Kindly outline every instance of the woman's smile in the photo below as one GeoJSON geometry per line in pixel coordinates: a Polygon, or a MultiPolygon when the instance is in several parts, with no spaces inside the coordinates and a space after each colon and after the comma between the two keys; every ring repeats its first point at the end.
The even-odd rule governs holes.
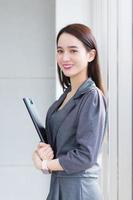
{"type": "Polygon", "coordinates": [[[64,69],[71,69],[73,66],[73,64],[64,64],[62,65],[64,69]]]}

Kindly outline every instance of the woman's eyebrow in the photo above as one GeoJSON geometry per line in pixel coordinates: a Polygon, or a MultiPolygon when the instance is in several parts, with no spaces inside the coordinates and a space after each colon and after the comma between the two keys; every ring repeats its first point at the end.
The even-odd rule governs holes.
{"type": "MultiPolygon", "coordinates": [[[[76,46],[67,46],[67,48],[74,48],[78,49],[78,47],[76,46]]],[[[57,46],[57,50],[59,48],[63,49],[63,47],[59,46],[57,46]]]]}

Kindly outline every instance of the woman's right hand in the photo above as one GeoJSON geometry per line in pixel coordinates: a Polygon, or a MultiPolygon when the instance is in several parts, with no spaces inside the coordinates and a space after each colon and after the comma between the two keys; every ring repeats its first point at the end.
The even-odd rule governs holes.
{"type": "Polygon", "coordinates": [[[42,166],[42,161],[36,150],[33,152],[32,158],[34,165],[36,168],[41,170],[42,166]]]}

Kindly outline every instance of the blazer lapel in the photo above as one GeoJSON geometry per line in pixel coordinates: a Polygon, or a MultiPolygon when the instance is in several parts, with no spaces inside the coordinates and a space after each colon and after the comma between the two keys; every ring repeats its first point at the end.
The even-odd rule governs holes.
{"type": "MultiPolygon", "coordinates": [[[[64,117],[61,124],[60,125],[57,132],[56,136],[54,138],[50,136],[52,135],[50,134],[49,134],[49,138],[51,142],[51,143],[53,147],[56,141],[57,136],[59,132],[59,130],[62,125],[64,121],[68,115],[76,105],[79,100],[78,98],[79,98],[84,94],[89,91],[93,88],[96,87],[94,82],[93,82],[91,78],[88,78],[79,88],[73,97],[73,99],[70,104],[70,105],[64,115],[64,117]]],[[[68,87],[58,100],[56,101],[50,109],[48,113],[47,120],[47,125],[48,133],[50,130],[49,123],[52,113],[58,109],[58,108],[61,104],[65,98],[67,94],[71,89],[71,87],[68,87]]]]}
{"type": "Polygon", "coordinates": [[[64,114],[64,117],[59,127],[58,126],[57,134],[54,136],[53,141],[53,146],[55,146],[56,140],[57,136],[58,138],[59,130],[63,124],[65,120],[69,114],[74,108],[78,102],[82,95],[83,95],[87,92],[92,90],[95,86],[95,84],[92,80],[91,78],[88,78],[79,88],[73,97],[73,98],[70,104],[69,105],[69,106],[64,114]]]}
{"type": "MultiPolygon", "coordinates": [[[[53,146],[55,146],[56,138],[58,137],[59,131],[59,130],[63,124],[65,120],[69,114],[74,108],[76,105],[76,100],[72,100],[70,104],[69,105],[69,106],[66,111],[67,112],[63,113],[64,115],[59,127],[58,126],[57,134],[56,134],[52,137],[53,139],[52,140],[53,146]]],[[[60,112],[60,111],[59,110],[59,112],[60,112]]]]}

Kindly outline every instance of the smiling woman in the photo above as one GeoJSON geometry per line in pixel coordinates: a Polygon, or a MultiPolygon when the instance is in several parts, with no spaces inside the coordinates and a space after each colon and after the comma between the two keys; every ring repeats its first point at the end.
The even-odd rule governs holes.
{"type": "Polygon", "coordinates": [[[61,30],[60,31],[57,37],[57,63],[59,78],[61,84],[64,89],[69,86],[70,82],[70,77],[61,72],[63,71],[65,64],[73,64],[71,65],[76,67],[75,68],[74,70],[77,70],[77,75],[78,73],[78,69],[80,72],[80,69],[84,68],[84,76],[86,74],[87,74],[87,77],[91,77],[99,88],[101,89],[104,94],[104,89],[101,77],[101,70],[99,64],[98,52],[97,47],[96,41],[94,37],[90,28],[82,24],[72,24],[74,25],[69,25],[65,27],[61,30]]]}
{"type": "Polygon", "coordinates": [[[98,61],[98,54],[95,40],[89,27],[82,24],[70,24],[62,29],[57,36],[57,66],[59,74],[59,78],[64,91],[60,98],[51,105],[47,113],[46,122],[46,131],[49,145],[44,143],[39,144],[33,155],[33,160],[36,167],[46,173],[52,173],[51,180],[50,191],[47,200],[102,200],[102,195],[99,186],[98,181],[100,167],[98,163],[98,159],[105,131],[106,121],[106,101],[104,95],[104,91],[101,80],[100,67],[98,61]]]}
{"type": "Polygon", "coordinates": [[[88,52],[81,41],[76,38],[76,37],[72,35],[67,33],[63,33],[60,37],[58,42],[57,51],[57,61],[58,65],[62,71],[65,76],[70,77],[71,75],[71,79],[73,77],[77,78],[78,74],[82,79],[80,72],[82,71],[82,76],[84,76],[84,78],[87,78],[87,68],[88,62],[90,62],[94,59],[95,55],[95,50],[91,50],[88,52]]]}

